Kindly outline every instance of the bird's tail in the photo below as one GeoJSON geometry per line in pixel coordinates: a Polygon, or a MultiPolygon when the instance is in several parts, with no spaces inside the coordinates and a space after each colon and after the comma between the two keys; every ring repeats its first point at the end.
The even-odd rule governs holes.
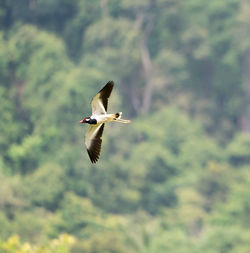
{"type": "Polygon", "coordinates": [[[119,112],[113,115],[116,117],[114,117],[114,121],[121,123],[128,123],[132,122],[129,120],[121,119],[122,113],[123,112],[119,112]]]}

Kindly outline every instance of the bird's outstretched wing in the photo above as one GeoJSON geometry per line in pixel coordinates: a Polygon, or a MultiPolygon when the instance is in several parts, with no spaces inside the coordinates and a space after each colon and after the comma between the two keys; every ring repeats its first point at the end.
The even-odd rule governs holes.
{"type": "Polygon", "coordinates": [[[104,122],[103,124],[95,125],[89,125],[88,129],[85,136],[85,143],[87,150],[89,156],[92,163],[96,163],[98,160],[100,155],[101,149],[102,140],[102,136],[104,128],[104,122]]]}
{"type": "Polygon", "coordinates": [[[108,98],[109,98],[113,88],[114,84],[114,82],[113,81],[109,81],[97,94],[92,100],[91,103],[92,111],[92,115],[94,115],[105,114],[107,110],[108,102],[108,98]]]}

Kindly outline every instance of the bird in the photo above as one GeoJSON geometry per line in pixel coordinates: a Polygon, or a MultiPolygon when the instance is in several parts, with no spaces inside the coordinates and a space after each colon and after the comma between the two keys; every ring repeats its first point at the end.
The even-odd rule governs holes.
{"type": "Polygon", "coordinates": [[[109,81],[93,98],[91,102],[92,114],[90,117],[83,117],[80,123],[84,123],[89,124],[87,131],[85,135],[85,145],[91,162],[96,163],[99,159],[101,151],[102,139],[103,132],[105,123],[109,122],[130,123],[130,120],[121,119],[122,112],[118,112],[113,114],[107,114],[108,101],[114,86],[114,81],[109,81]]]}

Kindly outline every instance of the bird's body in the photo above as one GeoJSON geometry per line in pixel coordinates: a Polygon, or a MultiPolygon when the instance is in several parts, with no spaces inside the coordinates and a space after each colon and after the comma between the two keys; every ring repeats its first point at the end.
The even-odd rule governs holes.
{"type": "Polygon", "coordinates": [[[115,117],[115,114],[102,114],[98,115],[93,115],[89,118],[94,119],[98,120],[97,121],[97,124],[103,123],[110,122],[114,121],[115,117]]]}
{"type": "Polygon", "coordinates": [[[92,113],[91,117],[86,117],[81,120],[80,123],[88,123],[89,125],[88,129],[85,135],[85,145],[87,149],[90,159],[92,163],[96,163],[99,158],[101,149],[102,137],[103,132],[105,123],[110,122],[130,123],[130,121],[128,120],[121,119],[122,111],[114,114],[107,114],[107,110],[108,100],[112,91],[114,85],[113,81],[109,81],[97,94],[91,101],[92,113]]]}

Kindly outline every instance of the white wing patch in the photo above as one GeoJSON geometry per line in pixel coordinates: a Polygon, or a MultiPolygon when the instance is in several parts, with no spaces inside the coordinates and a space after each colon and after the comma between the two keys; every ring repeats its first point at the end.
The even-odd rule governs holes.
{"type": "Polygon", "coordinates": [[[104,124],[99,124],[97,125],[91,125],[89,126],[85,136],[85,143],[90,159],[92,163],[96,163],[98,160],[100,155],[101,149],[102,139],[102,135],[104,127],[104,124]]]}
{"type": "Polygon", "coordinates": [[[93,99],[91,102],[92,110],[92,115],[106,114],[106,111],[101,100],[100,99],[100,94],[98,93],[93,99]]]}
{"type": "Polygon", "coordinates": [[[109,81],[96,95],[92,100],[91,103],[92,111],[92,115],[95,115],[106,114],[107,110],[108,102],[108,98],[110,97],[114,84],[114,82],[113,81],[109,81]]]}
{"type": "Polygon", "coordinates": [[[85,144],[87,149],[90,148],[91,144],[91,140],[94,139],[98,131],[101,126],[101,124],[97,125],[89,125],[88,129],[85,135],[85,144]]]}

